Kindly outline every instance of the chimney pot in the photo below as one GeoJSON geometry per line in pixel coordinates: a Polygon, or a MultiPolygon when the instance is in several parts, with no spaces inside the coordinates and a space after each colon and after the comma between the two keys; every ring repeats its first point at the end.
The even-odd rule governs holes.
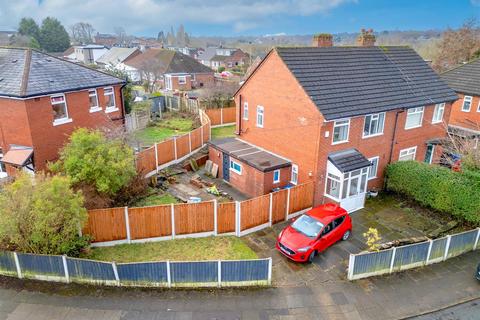
{"type": "Polygon", "coordinates": [[[368,47],[373,46],[375,45],[376,39],[375,35],[373,33],[373,29],[370,29],[366,30],[362,28],[360,33],[356,41],[358,46],[368,47]]]}
{"type": "Polygon", "coordinates": [[[323,33],[321,34],[317,34],[313,36],[312,46],[315,47],[332,47],[333,45],[333,37],[331,34],[323,33]]]}

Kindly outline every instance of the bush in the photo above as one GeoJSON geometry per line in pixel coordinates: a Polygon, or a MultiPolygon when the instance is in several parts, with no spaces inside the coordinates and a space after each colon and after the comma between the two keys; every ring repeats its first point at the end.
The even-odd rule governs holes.
{"type": "Polygon", "coordinates": [[[25,173],[17,177],[15,181],[4,188],[0,194],[0,242],[7,247],[3,249],[11,249],[40,254],[59,254],[78,255],[81,249],[89,245],[89,238],[78,236],[79,228],[83,226],[87,219],[87,212],[83,205],[83,199],[82,194],[72,191],[69,178],[58,176],[49,177],[38,174],[35,178],[25,173]]]}
{"type": "Polygon", "coordinates": [[[386,171],[387,181],[387,189],[396,192],[400,193],[412,198],[417,201],[422,205],[427,206],[439,211],[451,214],[457,219],[480,225],[480,173],[472,171],[456,172],[443,167],[430,165],[413,161],[406,161],[392,164],[388,166],[386,171]]]}

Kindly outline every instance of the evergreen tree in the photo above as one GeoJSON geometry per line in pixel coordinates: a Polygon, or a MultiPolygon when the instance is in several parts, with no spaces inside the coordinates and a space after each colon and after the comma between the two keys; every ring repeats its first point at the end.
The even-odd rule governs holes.
{"type": "Polygon", "coordinates": [[[62,52],[66,50],[70,45],[70,39],[68,34],[63,25],[56,18],[48,17],[42,21],[42,25],[40,29],[40,45],[42,49],[48,52],[62,52]]]}

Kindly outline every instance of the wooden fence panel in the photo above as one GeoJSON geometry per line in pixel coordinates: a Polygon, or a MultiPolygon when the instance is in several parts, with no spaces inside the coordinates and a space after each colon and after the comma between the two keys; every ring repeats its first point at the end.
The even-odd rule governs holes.
{"type": "Polygon", "coordinates": [[[93,237],[93,242],[99,242],[119,240],[123,240],[127,238],[126,230],[125,213],[125,207],[118,207],[120,208],[97,209],[93,210],[89,210],[87,223],[83,230],[83,234],[87,234],[93,237]]]}
{"type": "Polygon", "coordinates": [[[281,190],[272,194],[272,223],[277,223],[281,221],[284,221],[286,217],[287,199],[288,191],[286,190],[281,190]]]}
{"type": "Polygon", "coordinates": [[[313,203],[313,182],[308,182],[308,183],[296,186],[290,189],[290,197],[289,210],[289,214],[311,207],[312,207],[313,203]]]}
{"type": "Polygon", "coordinates": [[[212,125],[217,125],[221,124],[221,110],[219,109],[207,109],[206,112],[207,116],[210,118],[211,124],[212,125]]]}
{"type": "Polygon", "coordinates": [[[214,202],[201,202],[203,203],[183,204],[178,204],[174,205],[175,209],[175,234],[181,235],[182,234],[187,234],[214,231],[214,202]]]}
{"type": "Polygon", "coordinates": [[[167,236],[171,235],[171,205],[163,205],[161,206],[157,206],[133,208],[129,208],[129,221],[131,240],[159,237],[167,236]]]}
{"type": "Polygon", "coordinates": [[[202,128],[203,128],[203,133],[204,141],[209,141],[210,139],[210,124],[209,123],[205,124],[202,128]]]}
{"type": "Polygon", "coordinates": [[[266,195],[241,202],[241,231],[269,222],[269,206],[270,196],[266,195]]]}
{"type": "Polygon", "coordinates": [[[189,149],[189,138],[188,134],[181,136],[176,138],[177,154],[177,159],[178,159],[189,154],[190,150],[189,149]]]}
{"type": "Polygon", "coordinates": [[[145,172],[150,172],[154,170],[156,170],[156,166],[155,151],[154,147],[151,147],[138,153],[136,156],[136,162],[137,170],[140,172],[144,171],[145,172]]]}
{"type": "Polygon", "coordinates": [[[236,121],[236,116],[237,112],[236,111],[236,107],[230,107],[228,108],[224,108],[223,111],[223,124],[231,123],[235,123],[236,121]]]}
{"type": "Polygon", "coordinates": [[[173,139],[170,139],[157,144],[157,147],[158,165],[161,165],[169,162],[175,160],[174,142],[173,139]]]}
{"type": "Polygon", "coordinates": [[[191,140],[192,150],[194,150],[199,148],[202,146],[201,133],[202,128],[197,128],[191,132],[191,140]]]}
{"type": "Polygon", "coordinates": [[[236,228],[235,223],[235,202],[229,202],[227,203],[218,203],[217,212],[217,233],[221,234],[222,233],[235,232],[236,228]]]}

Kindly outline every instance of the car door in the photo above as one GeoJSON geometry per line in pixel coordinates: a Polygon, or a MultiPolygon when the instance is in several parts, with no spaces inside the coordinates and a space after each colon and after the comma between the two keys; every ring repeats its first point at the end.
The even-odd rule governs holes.
{"type": "Polygon", "coordinates": [[[334,241],[334,243],[338,242],[342,237],[345,231],[345,226],[344,222],[346,217],[345,216],[341,216],[333,221],[333,229],[334,237],[333,235],[334,241]]]}
{"type": "Polygon", "coordinates": [[[334,238],[333,229],[333,222],[331,222],[324,227],[321,233],[316,250],[319,252],[321,252],[328,248],[333,242],[333,236],[334,238]]]}

